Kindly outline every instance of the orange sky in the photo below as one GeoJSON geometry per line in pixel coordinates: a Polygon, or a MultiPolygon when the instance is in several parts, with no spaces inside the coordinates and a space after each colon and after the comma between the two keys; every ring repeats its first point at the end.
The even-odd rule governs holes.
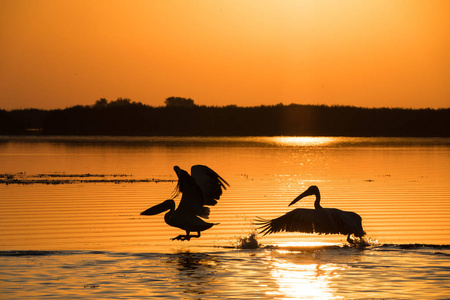
{"type": "Polygon", "coordinates": [[[248,106],[297,103],[304,104],[349,105],[371,107],[441,108],[450,106],[450,1],[442,0],[305,1],[223,0],[184,1],[116,0],[0,0],[0,108],[64,108],[68,106],[93,104],[97,99],[104,98],[111,100],[122,97],[154,106],[164,105],[164,99],[170,96],[191,98],[199,105],[230,105],[248,106]]]}

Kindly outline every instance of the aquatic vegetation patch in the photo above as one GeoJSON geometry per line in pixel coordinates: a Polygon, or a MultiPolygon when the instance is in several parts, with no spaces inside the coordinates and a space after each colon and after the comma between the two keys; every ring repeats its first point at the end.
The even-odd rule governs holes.
{"type": "Polygon", "coordinates": [[[12,256],[10,257],[30,256],[39,256],[60,255],[64,255],[79,254],[84,253],[83,251],[69,250],[8,250],[4,251],[0,251],[0,257],[7,257],[12,256]]]}
{"type": "Polygon", "coordinates": [[[25,185],[34,184],[51,184],[55,185],[60,184],[93,183],[113,183],[117,184],[128,183],[146,183],[151,182],[155,183],[164,182],[175,182],[176,180],[149,178],[133,178],[133,175],[123,174],[92,174],[88,173],[82,174],[52,173],[47,173],[33,174],[29,175],[25,172],[20,172],[16,173],[0,173],[0,184],[21,184],[25,185]]]}

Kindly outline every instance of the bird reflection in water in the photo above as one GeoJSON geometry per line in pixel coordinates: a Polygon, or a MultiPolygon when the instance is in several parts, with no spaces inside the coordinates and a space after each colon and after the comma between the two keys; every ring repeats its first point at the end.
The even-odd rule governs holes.
{"type": "Polygon", "coordinates": [[[177,276],[178,278],[178,282],[183,289],[183,294],[202,295],[209,294],[213,291],[210,290],[211,286],[214,286],[217,264],[213,256],[203,253],[178,253],[168,262],[171,264],[176,263],[178,272],[177,276]]]}

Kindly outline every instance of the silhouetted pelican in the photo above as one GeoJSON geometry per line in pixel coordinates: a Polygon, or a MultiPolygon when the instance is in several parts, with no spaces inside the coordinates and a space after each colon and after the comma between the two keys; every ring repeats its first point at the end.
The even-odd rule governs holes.
{"type": "Polygon", "coordinates": [[[213,170],[206,166],[200,165],[195,165],[191,167],[191,175],[177,166],[173,166],[178,178],[178,182],[172,199],[169,199],[142,212],[141,215],[155,215],[163,212],[169,210],[164,216],[164,220],[168,225],[182,229],[186,231],[186,235],[179,235],[171,240],[188,240],[192,237],[196,238],[200,237],[200,232],[208,229],[217,224],[205,222],[202,218],[209,219],[210,208],[204,205],[214,206],[222,194],[222,188],[226,189],[227,182],[213,170]],[[175,209],[175,202],[173,199],[181,193],[183,194],[177,209],[175,209]],[[190,231],[199,233],[197,235],[190,235],[190,231]]]}
{"type": "Polygon", "coordinates": [[[340,234],[347,235],[347,241],[352,244],[356,243],[350,238],[351,234],[361,238],[365,235],[362,225],[362,220],[360,216],[353,212],[344,211],[334,208],[322,208],[320,205],[320,193],[317,186],[310,186],[307,190],[294,199],[289,205],[290,206],[294,204],[301,199],[310,195],[315,195],[316,199],[314,203],[315,209],[298,208],[291,211],[280,217],[270,220],[259,219],[255,221],[261,226],[259,228],[264,235],[282,231],[291,232],[318,233],[321,234],[340,234]]]}

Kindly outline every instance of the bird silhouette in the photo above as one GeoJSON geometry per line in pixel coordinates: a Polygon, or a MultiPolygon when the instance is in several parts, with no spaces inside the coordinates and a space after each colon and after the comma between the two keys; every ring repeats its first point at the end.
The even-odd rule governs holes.
{"type": "Polygon", "coordinates": [[[203,220],[209,218],[210,210],[208,206],[212,206],[216,205],[222,194],[222,189],[226,190],[229,185],[225,180],[209,167],[202,165],[195,165],[191,167],[191,176],[188,172],[174,165],[174,170],[178,178],[178,182],[173,197],[140,213],[142,215],[155,215],[170,210],[164,215],[164,220],[168,225],[182,229],[186,231],[186,235],[179,235],[171,240],[180,240],[182,241],[200,237],[200,232],[210,228],[219,223],[210,223],[203,220]],[[176,210],[174,199],[181,193],[182,195],[180,202],[176,210]],[[197,232],[197,235],[191,235],[190,232],[197,232]]]}
{"type": "Polygon", "coordinates": [[[263,235],[275,233],[283,231],[290,232],[318,233],[321,234],[340,234],[347,235],[347,241],[353,245],[356,241],[351,238],[351,234],[361,239],[366,234],[362,227],[362,218],[356,213],[348,211],[344,211],[334,208],[323,208],[320,204],[320,193],[317,186],[310,186],[307,190],[294,199],[289,205],[290,206],[294,204],[301,199],[310,195],[315,195],[316,199],[314,205],[315,209],[298,208],[291,211],[282,216],[271,220],[259,219],[255,220],[263,235]]]}

